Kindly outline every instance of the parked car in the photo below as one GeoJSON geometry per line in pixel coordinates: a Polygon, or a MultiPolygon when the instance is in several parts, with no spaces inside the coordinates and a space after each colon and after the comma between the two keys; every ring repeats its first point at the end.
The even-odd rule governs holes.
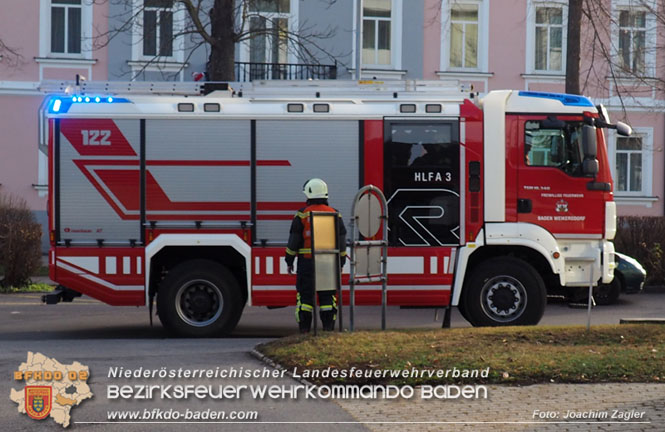
{"type": "Polygon", "coordinates": [[[616,302],[622,292],[628,294],[638,293],[642,291],[646,278],[646,271],[638,261],[631,257],[617,252],[615,253],[616,267],[614,272],[615,276],[612,282],[608,284],[602,284],[597,287],[594,293],[594,298],[597,304],[602,305],[610,305],[616,302]]]}

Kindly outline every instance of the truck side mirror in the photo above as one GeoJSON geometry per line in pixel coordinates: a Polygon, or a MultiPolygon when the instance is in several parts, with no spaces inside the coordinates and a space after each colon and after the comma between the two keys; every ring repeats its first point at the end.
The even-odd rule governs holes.
{"type": "Polygon", "coordinates": [[[622,136],[629,137],[632,133],[632,129],[629,125],[619,121],[616,124],[616,129],[618,134],[622,136]]]}
{"type": "Polygon", "coordinates": [[[597,159],[584,159],[582,168],[584,176],[595,176],[599,171],[599,163],[597,159]]]}
{"type": "Polygon", "coordinates": [[[597,155],[596,127],[588,125],[584,125],[582,132],[582,146],[585,159],[595,159],[597,155]]]}

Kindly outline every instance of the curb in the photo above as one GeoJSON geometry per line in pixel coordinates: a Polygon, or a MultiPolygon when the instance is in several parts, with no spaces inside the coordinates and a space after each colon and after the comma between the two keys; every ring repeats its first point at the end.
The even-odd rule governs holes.
{"type": "Polygon", "coordinates": [[[619,324],[658,324],[662,325],[665,324],[665,318],[621,318],[619,324]]]}
{"type": "Polygon", "coordinates": [[[264,344],[259,344],[250,351],[250,355],[254,357],[258,360],[278,370],[283,371],[292,379],[301,383],[302,384],[310,386],[315,385],[303,378],[295,378],[291,372],[280,364],[274,361],[265,355],[259,352],[256,348],[264,344]]]}

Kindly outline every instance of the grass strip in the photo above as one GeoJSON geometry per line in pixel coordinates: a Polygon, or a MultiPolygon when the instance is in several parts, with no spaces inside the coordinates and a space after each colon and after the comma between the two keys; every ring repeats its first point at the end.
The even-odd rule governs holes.
{"type": "MultiPolygon", "coordinates": [[[[387,331],[367,331],[323,334],[319,336],[292,336],[261,345],[257,350],[289,370],[297,369],[299,374],[308,371],[330,369],[349,370],[354,367],[361,370],[444,370],[456,368],[460,370],[489,370],[488,378],[473,378],[473,383],[502,384],[633,382],[665,383],[665,325],[595,325],[589,333],[584,326],[562,327],[517,327],[387,331]]],[[[373,378],[307,378],[317,384],[395,384],[404,385],[469,383],[463,377],[393,378],[389,377],[373,378]]]]}
{"type": "Polygon", "coordinates": [[[8,287],[0,287],[0,293],[47,293],[53,291],[54,286],[46,283],[30,283],[23,286],[16,287],[12,286],[8,287]]]}

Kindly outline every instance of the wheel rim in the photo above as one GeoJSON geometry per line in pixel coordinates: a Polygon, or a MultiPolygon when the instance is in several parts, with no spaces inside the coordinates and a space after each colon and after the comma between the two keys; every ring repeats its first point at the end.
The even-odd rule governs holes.
{"type": "Polygon", "coordinates": [[[192,280],[181,286],[178,291],[175,298],[175,304],[177,313],[181,320],[190,325],[196,327],[204,327],[210,325],[218,319],[222,312],[224,303],[221,291],[216,285],[206,280],[192,280]]]}
{"type": "Polygon", "coordinates": [[[491,278],[485,283],[481,291],[481,306],[485,314],[497,322],[508,322],[513,321],[520,317],[526,309],[527,303],[527,293],[523,284],[518,280],[510,276],[503,275],[491,278]]]}
{"type": "Polygon", "coordinates": [[[598,288],[594,296],[595,301],[596,300],[608,300],[610,297],[611,289],[612,289],[611,285],[601,284],[598,288]]]}

